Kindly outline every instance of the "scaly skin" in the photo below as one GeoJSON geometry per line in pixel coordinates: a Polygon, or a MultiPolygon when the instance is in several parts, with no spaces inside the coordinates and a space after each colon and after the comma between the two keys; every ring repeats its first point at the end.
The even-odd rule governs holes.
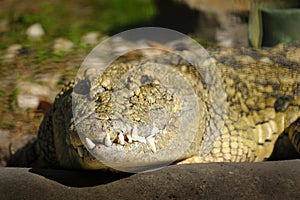
{"type": "MultiPolygon", "coordinates": [[[[155,165],[159,163],[176,161],[176,163],[219,162],[228,161],[236,162],[245,161],[264,161],[271,155],[276,141],[280,135],[288,135],[292,143],[299,152],[300,148],[300,67],[300,46],[298,42],[290,45],[279,45],[271,49],[258,50],[246,49],[223,49],[209,52],[215,60],[219,71],[212,72],[216,78],[219,72],[221,79],[219,83],[212,77],[211,83],[212,87],[204,81],[204,77],[196,71],[193,65],[178,60],[173,63],[158,62],[167,64],[170,75],[159,68],[155,68],[155,75],[140,66],[147,66],[148,62],[144,60],[136,61],[118,61],[105,71],[102,77],[93,77],[94,72],[87,70],[83,79],[71,83],[64,88],[57,97],[51,110],[45,117],[40,127],[38,138],[17,152],[8,162],[9,166],[55,167],[73,169],[93,169],[112,170],[111,165],[103,164],[88,152],[77,132],[85,133],[83,138],[91,138],[83,142],[96,153],[128,163],[136,162],[142,165],[155,165]],[[158,130],[155,134],[155,148],[148,140],[144,143],[139,140],[131,140],[134,125],[145,126],[155,121],[158,130]],[[168,88],[163,84],[180,84],[189,84],[188,92],[184,94],[186,98],[182,100],[168,88]],[[175,157],[169,153],[162,151],[169,147],[171,152],[177,152],[175,147],[182,148],[186,145],[183,141],[191,141],[191,136],[187,134],[180,135],[179,139],[175,135],[182,132],[195,132],[192,138],[191,145],[186,148],[183,154],[175,157]],[[154,119],[162,110],[172,117],[162,124],[154,119]],[[195,110],[201,114],[197,117],[191,117],[187,113],[188,108],[192,108],[197,103],[195,110]],[[180,119],[184,119],[185,128],[180,130],[180,119]],[[133,72],[128,79],[124,79],[123,75],[128,72],[133,72]],[[180,104],[181,100],[186,103],[186,107],[180,104]],[[72,110],[72,102],[75,109],[73,117],[72,110]],[[164,74],[160,78],[158,74],[164,74]],[[153,160],[149,159],[153,155],[153,160]]],[[[151,136],[138,132],[145,139],[151,136]]]]}

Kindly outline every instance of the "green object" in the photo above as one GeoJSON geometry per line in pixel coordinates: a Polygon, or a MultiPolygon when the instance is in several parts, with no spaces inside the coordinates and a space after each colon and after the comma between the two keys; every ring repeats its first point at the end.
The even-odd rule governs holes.
{"type": "Polygon", "coordinates": [[[271,11],[275,9],[276,10],[280,10],[284,11],[284,9],[292,8],[296,8],[300,6],[300,2],[297,0],[254,0],[252,1],[251,2],[251,8],[249,16],[249,24],[248,29],[249,39],[250,45],[256,48],[261,47],[263,42],[262,43],[264,37],[263,34],[264,27],[262,26],[265,26],[267,22],[261,18],[265,17],[263,15],[262,17],[262,12],[267,10],[271,11]]]}
{"type": "Polygon", "coordinates": [[[279,43],[286,43],[291,42],[296,40],[300,40],[300,9],[273,9],[275,10],[268,9],[264,9],[261,11],[262,21],[262,33],[263,31],[262,39],[262,46],[273,46],[279,43]]]}

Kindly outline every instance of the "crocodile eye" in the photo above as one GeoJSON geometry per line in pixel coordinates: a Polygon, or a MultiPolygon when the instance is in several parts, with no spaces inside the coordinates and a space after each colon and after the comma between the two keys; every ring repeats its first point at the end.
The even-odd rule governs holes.
{"type": "Polygon", "coordinates": [[[84,80],[80,80],[76,85],[73,90],[78,94],[80,94],[84,95],[89,94],[90,90],[90,85],[88,81],[84,80]]]}
{"type": "Polygon", "coordinates": [[[141,78],[140,82],[143,84],[145,84],[147,82],[151,82],[151,78],[149,76],[145,75],[144,74],[141,78]]]}

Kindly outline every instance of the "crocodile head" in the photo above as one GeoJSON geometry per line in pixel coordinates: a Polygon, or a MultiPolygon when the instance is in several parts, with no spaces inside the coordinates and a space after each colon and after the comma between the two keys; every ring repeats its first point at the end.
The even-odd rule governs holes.
{"type": "MultiPolygon", "coordinates": [[[[199,151],[202,137],[206,130],[207,117],[204,90],[200,94],[196,91],[203,89],[199,80],[193,78],[189,79],[181,75],[181,67],[148,65],[130,65],[125,74],[120,70],[114,70],[114,65],[98,81],[85,80],[77,82],[72,94],[72,105],[73,117],[69,119],[74,121],[73,134],[67,135],[75,135],[68,143],[73,145],[74,150],[82,168],[93,169],[108,168],[120,171],[135,172],[143,171],[161,167],[194,155],[199,151]],[[120,71],[120,74],[111,74],[120,71]]],[[[187,66],[183,66],[185,71],[190,70],[187,66]]]]}

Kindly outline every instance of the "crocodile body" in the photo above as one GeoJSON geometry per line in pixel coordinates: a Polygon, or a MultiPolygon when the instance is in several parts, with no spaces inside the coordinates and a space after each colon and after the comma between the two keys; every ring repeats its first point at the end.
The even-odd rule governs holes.
{"type": "MultiPolygon", "coordinates": [[[[192,127],[188,125],[183,129],[175,129],[179,119],[175,117],[166,122],[167,126],[159,124],[150,128],[150,132],[157,129],[154,141],[149,135],[131,140],[135,128],[133,124],[143,125],[143,123],[152,122],[159,113],[154,112],[153,107],[160,108],[167,113],[176,115],[179,109],[185,110],[177,102],[176,96],[156,80],[152,80],[152,75],[143,76],[132,74],[128,84],[119,86],[117,82],[122,79],[122,75],[131,71],[138,71],[141,65],[148,62],[118,61],[105,71],[101,78],[91,79],[89,74],[81,80],[68,84],[57,97],[51,110],[45,117],[40,127],[37,139],[18,151],[8,162],[9,166],[55,167],[75,169],[112,169],[109,165],[102,163],[88,152],[85,148],[107,155],[125,162],[134,162],[138,160],[139,164],[147,163],[150,155],[157,155],[159,161],[173,161],[177,163],[263,161],[270,157],[279,136],[287,135],[296,149],[300,151],[300,124],[298,119],[300,115],[300,43],[282,45],[269,49],[255,50],[246,48],[238,49],[225,49],[213,50],[209,52],[219,71],[221,83],[214,88],[222,87],[221,94],[214,94],[217,98],[210,98],[211,94],[219,91],[210,90],[201,76],[193,67],[193,65],[175,61],[169,65],[173,74],[170,78],[166,73],[165,79],[172,78],[176,74],[184,79],[191,87],[192,95],[191,100],[198,103],[197,111],[200,115],[196,120],[197,127],[192,127]],[[167,153],[163,154],[163,149],[182,145],[188,138],[177,139],[172,140],[173,132],[196,131],[190,146],[176,160],[167,153]],[[75,119],[72,113],[72,98],[82,99],[75,109],[82,114],[74,114],[87,120],[83,123],[75,119]],[[78,134],[78,128],[85,133],[87,138],[83,143],[78,134]],[[97,111],[93,114],[88,114],[88,108],[97,111]],[[92,105],[85,99],[93,98],[92,105]],[[117,116],[122,116],[123,121],[119,122],[117,116]],[[115,103],[116,98],[124,103],[115,103]],[[152,118],[145,114],[151,112],[152,118]],[[108,127],[115,126],[113,131],[108,127]],[[129,125],[122,122],[130,121],[129,125]],[[127,88],[124,92],[121,87],[127,88]],[[127,104],[124,99],[129,100],[127,104]],[[95,118],[97,123],[93,124],[95,118]]],[[[183,111],[181,118],[189,117],[183,111]]],[[[156,72],[164,74],[157,67],[156,72]]],[[[148,73],[146,67],[144,73],[148,73]]]]}

